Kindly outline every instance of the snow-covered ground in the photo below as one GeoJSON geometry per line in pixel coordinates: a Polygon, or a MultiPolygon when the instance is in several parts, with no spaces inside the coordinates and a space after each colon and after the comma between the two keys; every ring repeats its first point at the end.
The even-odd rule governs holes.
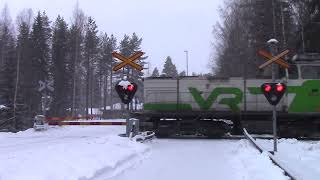
{"type": "Polygon", "coordinates": [[[67,126],[65,127],[57,127],[51,128],[47,131],[40,132],[36,132],[32,129],[14,134],[12,133],[0,133],[0,180],[77,180],[79,179],[84,180],[97,177],[102,174],[105,177],[111,177],[130,167],[137,162],[145,158],[149,149],[146,145],[139,143],[133,142],[125,138],[118,137],[118,133],[125,133],[125,128],[117,126],[67,126]]]}
{"type": "Polygon", "coordinates": [[[66,126],[64,127],[51,127],[46,131],[40,132],[36,132],[32,129],[14,134],[12,133],[0,133],[0,180],[117,180],[130,180],[134,179],[147,180],[174,180],[178,179],[189,180],[201,179],[246,180],[279,180],[288,179],[288,177],[284,176],[282,170],[275,166],[265,154],[261,154],[256,150],[245,140],[221,140],[185,139],[155,139],[144,144],[132,141],[126,138],[119,137],[118,134],[125,132],[125,126],[66,126]]]}
{"type": "Polygon", "coordinates": [[[172,139],[168,140],[162,139],[158,139],[150,143],[151,149],[151,154],[149,158],[144,160],[138,165],[111,179],[114,180],[127,180],[131,179],[148,180],[174,180],[178,179],[189,180],[210,180],[214,179],[221,180],[285,180],[290,178],[284,176],[282,170],[272,164],[271,160],[264,154],[261,154],[256,150],[245,140],[238,141],[236,140],[200,140],[196,139],[188,140],[176,140],[172,139]]]}
{"type": "MultiPolygon", "coordinates": [[[[276,158],[282,162],[300,178],[304,180],[316,180],[320,179],[320,141],[299,141],[295,139],[278,139],[278,152],[274,154],[276,158]]],[[[273,140],[262,140],[260,139],[256,141],[266,150],[269,151],[273,151],[273,140]]]]}

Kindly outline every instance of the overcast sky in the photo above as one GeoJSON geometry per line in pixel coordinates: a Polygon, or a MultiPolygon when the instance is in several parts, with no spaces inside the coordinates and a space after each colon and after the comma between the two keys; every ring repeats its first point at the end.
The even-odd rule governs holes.
{"type": "MultiPolygon", "coordinates": [[[[219,20],[218,7],[222,4],[223,0],[201,0],[197,1],[193,0],[78,0],[81,9],[87,14],[95,18],[99,31],[108,33],[109,34],[113,33],[119,40],[126,34],[131,34],[135,31],[138,36],[143,38],[142,49],[149,58],[147,59],[151,64],[152,69],[157,66],[161,71],[166,56],[171,56],[179,71],[186,70],[186,61],[184,49],[189,51],[189,75],[193,72],[201,73],[209,72],[207,65],[209,61],[210,53],[212,53],[211,43],[214,39],[212,32],[212,26],[219,20]]],[[[34,13],[39,10],[45,10],[53,22],[59,13],[69,22],[71,22],[72,12],[77,0],[0,0],[1,10],[7,2],[11,16],[14,21],[18,12],[25,8],[32,8],[34,13]]]]}

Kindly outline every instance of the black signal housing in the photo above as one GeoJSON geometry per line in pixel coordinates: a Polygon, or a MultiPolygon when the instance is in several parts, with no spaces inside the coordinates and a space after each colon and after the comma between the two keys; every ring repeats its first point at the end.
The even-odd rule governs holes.
{"type": "Polygon", "coordinates": [[[286,91],[287,86],[283,83],[265,83],[261,85],[261,90],[268,101],[271,105],[277,105],[280,101],[286,91]]]}
{"type": "Polygon", "coordinates": [[[130,82],[131,84],[126,87],[126,88],[120,85],[119,84],[120,80],[115,86],[115,89],[119,96],[119,97],[124,104],[129,104],[132,100],[136,92],[138,87],[136,83],[130,82]]]}

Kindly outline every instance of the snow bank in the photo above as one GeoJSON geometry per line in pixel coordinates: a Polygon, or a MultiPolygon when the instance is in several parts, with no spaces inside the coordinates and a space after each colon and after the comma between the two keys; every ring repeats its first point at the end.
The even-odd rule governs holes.
{"type": "Polygon", "coordinates": [[[120,138],[117,134],[125,132],[125,128],[112,126],[108,127],[96,126],[72,126],[67,127],[59,127],[51,128],[47,131],[41,132],[35,132],[31,129],[23,132],[19,132],[15,134],[11,133],[0,133],[0,180],[19,180],[23,179],[42,180],[84,180],[99,176],[112,177],[126,169],[144,158],[149,149],[146,145],[128,140],[127,138],[120,138]]]}
{"type": "MultiPolygon", "coordinates": [[[[114,104],[113,105],[113,109],[116,110],[120,110],[121,108],[121,103],[116,103],[114,104]]],[[[106,109],[109,110],[111,109],[111,106],[106,106],[106,109]]]]}
{"type": "MultiPolygon", "coordinates": [[[[278,139],[278,151],[275,155],[276,158],[280,160],[284,163],[297,174],[300,178],[310,180],[314,179],[315,180],[319,179],[320,175],[320,142],[314,141],[299,141],[295,139],[278,139]]],[[[273,146],[273,140],[258,140],[258,143],[262,145],[266,150],[272,150],[273,146]]]]}
{"type": "Polygon", "coordinates": [[[3,109],[7,109],[9,108],[4,105],[0,105],[0,110],[3,109]]]}
{"type": "MultiPolygon", "coordinates": [[[[116,110],[121,110],[121,103],[115,103],[117,104],[113,104],[113,109],[116,110]]],[[[139,103],[139,101],[136,102],[138,102],[137,105],[137,109],[142,109],[143,107],[143,103],[139,103]]],[[[111,106],[106,106],[106,109],[109,110],[111,109],[111,106]]],[[[132,102],[134,105],[135,108],[135,99],[133,99],[132,102]]],[[[100,108],[103,109],[103,108],[104,107],[100,108]]]]}
{"type": "Polygon", "coordinates": [[[262,154],[251,145],[249,141],[245,140],[240,140],[237,149],[236,147],[233,153],[234,153],[234,167],[232,168],[236,169],[237,177],[238,175],[239,179],[246,180],[287,180],[290,178],[285,176],[284,175],[284,171],[279,168],[273,164],[266,153],[262,153],[262,154]]]}

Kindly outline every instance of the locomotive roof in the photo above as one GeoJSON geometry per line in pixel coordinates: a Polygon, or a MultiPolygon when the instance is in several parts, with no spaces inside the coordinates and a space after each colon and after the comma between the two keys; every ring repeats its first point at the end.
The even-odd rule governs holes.
{"type": "MultiPolygon", "coordinates": [[[[192,79],[213,80],[225,80],[234,79],[238,79],[240,78],[241,80],[241,77],[226,77],[210,76],[180,76],[179,79],[192,79]]],[[[143,79],[177,79],[177,77],[146,77],[143,79]]]]}
{"type": "Polygon", "coordinates": [[[292,61],[295,62],[313,62],[317,61],[320,62],[320,54],[318,53],[306,53],[304,54],[295,54],[297,55],[293,56],[292,61]]]}
{"type": "MultiPolygon", "coordinates": [[[[147,77],[143,79],[177,79],[177,77],[169,77],[165,76],[162,76],[158,77],[147,77]]],[[[179,79],[196,78],[200,78],[200,76],[179,76],[179,79]]],[[[205,78],[204,76],[203,78],[205,78]]]]}

